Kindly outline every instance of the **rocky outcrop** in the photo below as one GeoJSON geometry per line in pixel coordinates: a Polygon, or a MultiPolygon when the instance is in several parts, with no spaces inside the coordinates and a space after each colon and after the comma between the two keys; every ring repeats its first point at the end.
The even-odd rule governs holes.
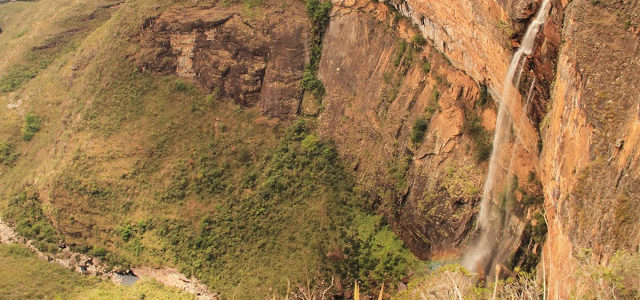
{"type": "Polygon", "coordinates": [[[239,8],[231,7],[225,9],[201,7],[187,8],[169,11],[147,21],[140,39],[142,49],[135,61],[140,69],[166,73],[174,72],[179,76],[191,79],[210,91],[217,97],[227,98],[239,104],[249,107],[257,106],[266,114],[273,117],[286,118],[293,117],[297,114],[302,97],[301,79],[304,65],[307,60],[307,45],[309,26],[302,3],[295,2],[285,9],[275,4],[271,7],[265,4],[265,16],[251,18],[238,13],[239,8]]]}
{"type": "Polygon", "coordinates": [[[640,221],[637,216],[640,205],[640,148],[638,144],[640,125],[640,99],[637,94],[640,78],[636,71],[640,66],[640,36],[634,33],[632,25],[640,23],[640,2],[594,1],[574,0],[568,6],[562,32],[564,42],[559,58],[549,115],[542,123],[544,147],[541,164],[549,229],[549,234],[544,251],[551,297],[566,298],[574,292],[577,284],[577,256],[587,248],[595,262],[606,262],[618,249],[637,249],[640,242],[640,221]]]}
{"type": "Polygon", "coordinates": [[[464,129],[464,124],[473,116],[487,115],[489,127],[495,122],[495,113],[491,107],[484,109],[478,105],[479,87],[470,77],[455,68],[432,46],[416,47],[409,42],[417,32],[409,22],[402,20],[396,23],[391,10],[382,4],[364,0],[335,2],[331,22],[325,35],[319,77],[324,83],[327,93],[322,102],[324,110],[319,116],[320,132],[335,140],[339,151],[357,172],[359,185],[371,198],[376,199],[372,205],[385,215],[394,229],[419,258],[453,256],[466,242],[471,231],[486,167],[484,163],[479,164],[474,154],[477,149],[464,129]],[[413,125],[421,118],[427,119],[427,128],[422,141],[413,142],[411,137],[413,125]]]}

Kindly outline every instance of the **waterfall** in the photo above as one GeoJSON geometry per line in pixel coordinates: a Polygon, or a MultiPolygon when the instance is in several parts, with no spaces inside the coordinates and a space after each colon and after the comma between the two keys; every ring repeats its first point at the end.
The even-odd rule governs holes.
{"type": "Polygon", "coordinates": [[[496,201],[494,187],[500,174],[497,173],[502,160],[509,159],[509,167],[505,178],[508,180],[514,151],[503,151],[503,146],[510,136],[513,125],[513,121],[508,109],[514,107],[513,102],[519,100],[518,90],[520,78],[524,67],[522,63],[523,59],[533,51],[536,37],[541,25],[545,23],[550,11],[550,0],[543,1],[534,19],[528,27],[519,48],[514,55],[509,66],[503,85],[503,89],[499,105],[494,137],[492,153],[489,162],[489,168],[484,187],[477,223],[477,227],[480,231],[480,236],[468,249],[463,258],[463,263],[466,268],[474,271],[485,272],[491,269],[497,253],[500,234],[504,220],[495,211],[494,207],[496,201]],[[518,71],[518,79],[514,81],[516,71],[518,71]],[[510,157],[504,157],[503,153],[511,154],[510,157]]]}
{"type": "Polygon", "coordinates": [[[536,78],[533,78],[533,79],[528,92],[527,95],[525,106],[523,108],[524,113],[525,111],[525,115],[528,113],[529,109],[530,103],[533,97],[533,91],[536,80],[536,78]]]}

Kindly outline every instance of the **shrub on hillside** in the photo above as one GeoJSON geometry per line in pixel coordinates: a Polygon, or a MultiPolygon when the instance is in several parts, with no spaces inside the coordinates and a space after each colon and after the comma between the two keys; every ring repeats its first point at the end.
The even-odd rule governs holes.
{"type": "Polygon", "coordinates": [[[320,99],[324,96],[325,90],[323,84],[317,77],[317,73],[322,52],[322,38],[326,30],[329,20],[329,14],[332,8],[332,1],[306,0],[305,7],[312,24],[312,34],[310,40],[310,60],[307,66],[305,66],[302,83],[304,89],[312,92],[316,99],[320,99]]]}
{"type": "Polygon", "coordinates": [[[14,226],[18,234],[34,241],[34,245],[41,251],[48,252],[54,252],[58,251],[58,243],[64,239],[53,226],[50,221],[44,213],[42,207],[42,203],[39,198],[37,193],[29,188],[17,195],[12,199],[7,207],[2,213],[2,218],[14,226]]]}
{"type": "Polygon", "coordinates": [[[23,140],[28,141],[32,140],[36,133],[40,130],[41,126],[41,121],[40,117],[33,113],[28,113],[25,117],[25,121],[23,129],[23,140]]]}
{"type": "Polygon", "coordinates": [[[415,120],[411,130],[410,137],[412,143],[417,144],[421,143],[423,141],[425,134],[426,129],[427,131],[428,125],[427,120],[423,117],[419,117],[419,118],[415,120]]]}
{"type": "Polygon", "coordinates": [[[422,34],[418,33],[414,35],[412,39],[412,44],[413,42],[414,46],[419,47],[425,46],[427,43],[427,41],[422,34]]]}
{"type": "Polygon", "coordinates": [[[14,145],[8,142],[0,142],[0,165],[9,165],[13,163],[17,157],[17,153],[14,153],[14,145]]]}
{"type": "Polygon", "coordinates": [[[464,121],[463,125],[463,129],[464,133],[468,135],[472,140],[475,146],[475,156],[478,161],[483,161],[487,160],[490,156],[493,148],[490,133],[481,125],[482,121],[481,117],[473,112],[468,112],[464,121]]]}
{"type": "MultiPolygon", "coordinates": [[[[400,240],[384,223],[383,219],[367,213],[360,206],[365,200],[354,191],[354,182],[345,170],[333,143],[314,134],[314,122],[299,119],[285,131],[279,144],[265,156],[245,165],[247,169],[244,175],[236,178],[215,153],[205,159],[207,165],[195,160],[191,169],[183,171],[176,180],[184,182],[185,200],[197,195],[204,201],[215,201],[215,212],[203,215],[195,222],[173,219],[154,220],[153,231],[155,236],[165,241],[167,258],[174,260],[186,276],[194,275],[211,285],[219,287],[224,294],[237,286],[240,273],[267,280],[269,286],[279,286],[279,273],[285,272],[293,285],[301,283],[308,265],[322,267],[322,273],[317,275],[320,281],[335,273],[345,280],[363,280],[374,286],[374,282],[397,280],[407,272],[413,257],[400,240]],[[212,191],[203,188],[199,173],[206,174],[208,169],[216,169],[221,166],[224,174],[217,178],[228,188],[212,191]],[[274,261],[293,260],[286,265],[271,265],[274,261]],[[218,269],[220,276],[212,277],[206,270],[218,269]],[[327,253],[344,253],[328,258],[327,253]]],[[[133,251],[145,251],[136,240],[144,237],[132,229],[126,245],[133,251]]]]}
{"type": "Polygon", "coordinates": [[[422,71],[425,75],[430,73],[431,69],[431,64],[427,58],[423,57],[422,56],[421,63],[421,69],[422,71]]]}

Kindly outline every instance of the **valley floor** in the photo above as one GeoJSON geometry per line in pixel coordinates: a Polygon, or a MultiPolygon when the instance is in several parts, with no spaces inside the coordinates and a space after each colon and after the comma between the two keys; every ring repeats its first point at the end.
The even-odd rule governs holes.
{"type": "Polygon", "coordinates": [[[0,278],[3,283],[0,287],[0,298],[9,300],[14,299],[193,299],[193,296],[179,290],[166,287],[154,280],[141,280],[130,286],[118,286],[111,282],[104,281],[92,276],[83,276],[54,263],[44,261],[40,259],[31,251],[23,245],[15,244],[0,244],[0,278]]]}

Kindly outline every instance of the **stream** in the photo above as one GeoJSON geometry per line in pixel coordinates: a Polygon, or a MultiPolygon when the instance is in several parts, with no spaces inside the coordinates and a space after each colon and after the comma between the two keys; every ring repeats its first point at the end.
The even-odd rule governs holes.
{"type": "Polygon", "coordinates": [[[21,236],[14,230],[0,219],[0,243],[9,244],[14,243],[23,244],[38,255],[40,259],[56,263],[65,267],[86,275],[93,275],[113,282],[125,286],[131,286],[141,279],[153,279],[167,286],[177,288],[193,295],[200,300],[218,299],[217,294],[208,291],[207,287],[194,278],[188,278],[177,270],[172,268],[162,268],[140,267],[133,268],[125,272],[119,272],[109,271],[108,267],[100,262],[99,258],[91,257],[85,254],[70,251],[68,247],[64,247],[59,253],[54,254],[41,252],[34,246],[32,241],[21,236]]]}

